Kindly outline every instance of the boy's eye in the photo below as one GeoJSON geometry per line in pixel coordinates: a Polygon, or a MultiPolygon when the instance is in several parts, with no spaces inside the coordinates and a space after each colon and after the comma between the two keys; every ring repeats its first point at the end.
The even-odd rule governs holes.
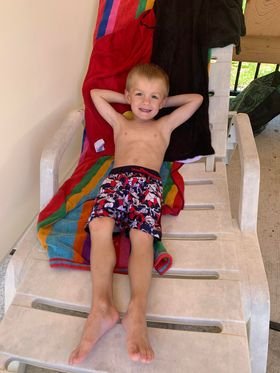
{"type": "Polygon", "coordinates": [[[141,96],[143,94],[140,92],[136,92],[135,95],[137,96],[141,96]]]}
{"type": "Polygon", "coordinates": [[[160,98],[156,95],[152,95],[152,98],[154,99],[158,99],[160,98]]]}

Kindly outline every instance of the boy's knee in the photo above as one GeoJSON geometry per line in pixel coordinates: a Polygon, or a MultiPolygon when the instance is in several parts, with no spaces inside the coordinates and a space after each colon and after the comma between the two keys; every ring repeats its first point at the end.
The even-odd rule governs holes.
{"type": "Polygon", "coordinates": [[[142,231],[137,229],[131,229],[130,232],[130,238],[132,241],[144,243],[148,245],[153,245],[154,238],[153,237],[153,236],[148,233],[142,231]]]}
{"type": "Polygon", "coordinates": [[[94,218],[89,224],[89,229],[90,233],[94,233],[109,232],[113,231],[114,225],[115,224],[113,219],[106,217],[97,217],[99,218],[94,218]]]}

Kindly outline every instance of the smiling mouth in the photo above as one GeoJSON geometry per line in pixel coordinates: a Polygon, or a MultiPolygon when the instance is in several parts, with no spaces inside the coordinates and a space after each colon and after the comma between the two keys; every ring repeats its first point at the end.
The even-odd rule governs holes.
{"type": "Polygon", "coordinates": [[[140,111],[144,113],[150,113],[152,110],[151,109],[139,108],[140,111]]]}

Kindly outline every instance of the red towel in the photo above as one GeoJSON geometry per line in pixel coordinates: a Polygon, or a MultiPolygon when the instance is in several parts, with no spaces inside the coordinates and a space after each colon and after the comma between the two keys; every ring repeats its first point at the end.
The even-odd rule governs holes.
{"type": "MultiPolygon", "coordinates": [[[[92,150],[95,152],[93,145],[97,140],[102,139],[105,141],[105,150],[99,153],[98,156],[110,155],[114,155],[114,148],[112,128],[106,122],[99,114],[92,103],[90,92],[93,88],[105,88],[120,92],[124,92],[127,73],[135,65],[139,63],[145,63],[150,61],[153,37],[153,28],[155,24],[155,19],[153,10],[149,10],[141,15],[138,19],[134,19],[127,24],[125,28],[96,40],[91,56],[88,70],[83,85],[83,94],[85,106],[86,133],[92,150]]],[[[120,112],[126,111],[129,107],[125,105],[115,105],[115,108],[120,112]]]]}

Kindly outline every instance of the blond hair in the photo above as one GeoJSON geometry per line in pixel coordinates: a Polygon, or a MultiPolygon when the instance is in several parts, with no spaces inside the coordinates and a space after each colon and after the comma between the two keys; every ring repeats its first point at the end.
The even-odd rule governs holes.
{"type": "Polygon", "coordinates": [[[155,64],[151,63],[147,63],[145,64],[139,64],[133,67],[129,72],[127,76],[126,83],[126,90],[130,90],[132,83],[133,78],[137,75],[141,77],[144,77],[150,80],[154,79],[158,79],[162,81],[166,89],[166,93],[165,91],[166,96],[168,95],[169,87],[169,80],[168,76],[164,70],[159,66],[155,64]]]}

